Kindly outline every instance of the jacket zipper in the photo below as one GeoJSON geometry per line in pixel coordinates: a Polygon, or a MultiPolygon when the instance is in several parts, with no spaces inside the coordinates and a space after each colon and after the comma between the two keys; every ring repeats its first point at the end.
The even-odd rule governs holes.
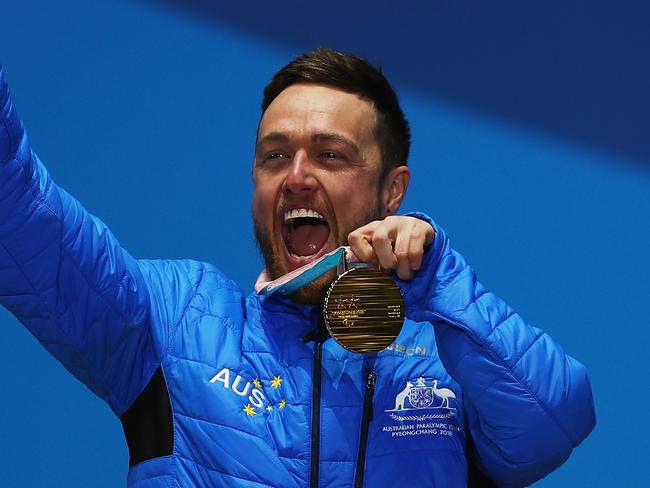
{"type": "Polygon", "coordinates": [[[312,402],[311,443],[311,457],[310,488],[318,488],[319,482],[319,458],[320,436],[321,377],[322,375],[322,357],[323,337],[318,337],[316,343],[314,359],[313,374],[312,402]]]}
{"type": "Polygon", "coordinates": [[[355,475],[354,488],[363,488],[365,468],[367,445],[369,430],[369,425],[373,415],[373,398],[377,375],[375,371],[369,371],[366,377],[366,386],[364,394],[364,399],[360,433],[358,454],[355,475]]]}

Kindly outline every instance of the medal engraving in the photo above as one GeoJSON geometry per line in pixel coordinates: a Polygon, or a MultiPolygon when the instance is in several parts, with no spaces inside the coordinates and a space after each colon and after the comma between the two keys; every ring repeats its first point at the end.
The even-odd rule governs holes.
{"type": "Polygon", "coordinates": [[[352,269],[341,274],[330,287],[325,298],[324,309],[325,324],[331,336],[343,347],[354,352],[361,353],[378,352],[389,346],[400,332],[404,319],[404,303],[399,289],[388,274],[366,267],[352,269]]]}

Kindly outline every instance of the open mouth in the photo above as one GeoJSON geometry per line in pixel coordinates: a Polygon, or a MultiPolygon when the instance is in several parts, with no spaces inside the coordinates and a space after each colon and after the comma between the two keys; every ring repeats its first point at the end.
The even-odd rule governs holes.
{"type": "Polygon", "coordinates": [[[313,210],[305,208],[287,210],[284,214],[283,236],[286,248],[290,257],[300,261],[309,261],[309,258],[314,257],[322,251],[328,242],[330,234],[330,227],[325,218],[319,213],[313,210]]]}

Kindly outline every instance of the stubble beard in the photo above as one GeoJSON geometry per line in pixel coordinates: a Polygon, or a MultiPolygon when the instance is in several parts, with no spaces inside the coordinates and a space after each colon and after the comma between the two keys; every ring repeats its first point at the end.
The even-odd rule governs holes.
{"type": "MultiPolygon", "coordinates": [[[[285,251],[277,249],[269,232],[263,229],[253,212],[254,232],[259,250],[264,260],[267,272],[272,279],[276,279],[289,271],[281,266],[280,255],[285,251]]],[[[305,305],[322,305],[329,287],[336,277],[336,269],[329,271],[324,275],[290,295],[294,302],[305,305]]],[[[348,244],[347,237],[350,232],[372,221],[381,219],[381,215],[379,203],[379,198],[377,198],[377,204],[366,211],[364,216],[358,218],[346,229],[340,229],[335,248],[339,246],[348,244]]]]}

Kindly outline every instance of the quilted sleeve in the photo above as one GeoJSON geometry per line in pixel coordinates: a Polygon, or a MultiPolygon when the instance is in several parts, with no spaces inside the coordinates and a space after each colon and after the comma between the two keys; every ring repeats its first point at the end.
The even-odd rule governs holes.
{"type": "Polygon", "coordinates": [[[573,450],[595,426],[595,415],[590,383],[585,367],[570,356],[546,333],[528,324],[504,302],[480,283],[461,255],[452,250],[444,231],[423,214],[411,214],[431,223],[436,231],[434,242],[426,252],[423,267],[410,283],[400,283],[405,295],[407,313],[413,320],[433,323],[440,356],[446,369],[462,387],[468,429],[473,441],[473,462],[499,486],[525,486],[545,476],[564,462],[573,450]]]}
{"type": "Polygon", "coordinates": [[[165,342],[164,329],[152,335],[150,320],[150,292],[138,262],[125,252],[104,224],[85,210],[79,203],[56,185],[31,149],[26,133],[10,99],[3,72],[0,67],[0,303],[13,313],[59,361],[80,380],[106,401],[118,415],[125,411],[146,384],[155,369],[165,342]]]}

